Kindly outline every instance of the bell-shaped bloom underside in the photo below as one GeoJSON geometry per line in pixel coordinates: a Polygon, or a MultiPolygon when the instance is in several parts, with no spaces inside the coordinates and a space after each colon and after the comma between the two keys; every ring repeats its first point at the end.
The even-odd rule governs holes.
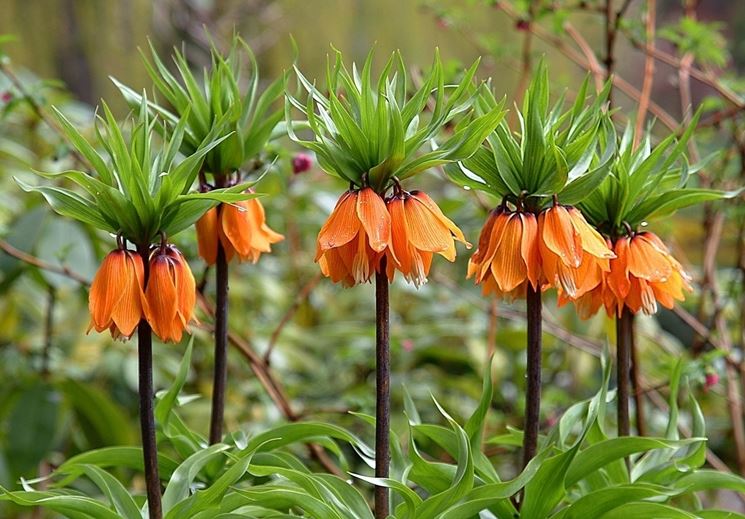
{"type": "Polygon", "coordinates": [[[383,199],[370,188],[364,188],[358,191],[348,191],[342,195],[328,219],[320,230],[317,240],[316,259],[324,275],[331,278],[335,282],[341,282],[346,286],[369,281],[370,277],[378,270],[380,259],[391,240],[391,219],[383,199]]]}
{"type": "Polygon", "coordinates": [[[546,285],[558,287],[571,299],[576,299],[594,288],[602,281],[603,273],[610,270],[609,260],[615,256],[599,233],[587,223],[583,216],[576,208],[556,205],[543,211],[538,217],[540,258],[542,263],[543,278],[546,285]]]}
{"type": "Polygon", "coordinates": [[[608,275],[608,287],[616,299],[616,310],[619,316],[625,305],[634,313],[641,311],[649,316],[657,311],[657,303],[667,308],[672,308],[676,301],[684,301],[684,291],[691,291],[690,278],[676,259],[670,254],[669,250],[657,236],[650,232],[642,232],[630,237],[622,237],[617,239],[614,247],[617,258],[611,261],[611,271],[608,275]]]}
{"type": "Polygon", "coordinates": [[[197,222],[196,226],[199,256],[203,258],[208,265],[212,265],[216,262],[218,240],[222,245],[228,262],[237,255],[240,261],[250,261],[255,264],[263,253],[271,253],[271,245],[283,240],[284,236],[272,230],[266,223],[266,216],[262,203],[257,199],[250,199],[229,204],[225,203],[206,212],[197,222]]]}
{"type": "Polygon", "coordinates": [[[89,308],[91,316],[91,321],[88,330],[95,329],[98,333],[108,329],[114,338],[127,338],[131,336],[143,316],[143,294],[144,272],[142,261],[139,255],[131,251],[125,250],[117,250],[108,254],[104,259],[92,282],[89,297],[89,308]]]}
{"type": "Polygon", "coordinates": [[[169,247],[165,250],[157,250],[151,258],[149,279],[145,292],[145,315],[155,334],[165,342],[179,342],[185,329],[193,318],[196,299],[195,282],[188,264],[183,256],[173,248],[169,247]]]}
{"type": "Polygon", "coordinates": [[[430,270],[433,254],[438,254],[453,262],[456,256],[455,239],[470,247],[463,234],[455,224],[445,216],[432,199],[423,192],[415,191],[396,195],[387,202],[387,207],[391,220],[391,243],[386,252],[388,278],[392,281],[396,270],[400,271],[408,281],[418,286],[426,281],[430,270]]]}
{"type": "Polygon", "coordinates": [[[495,293],[510,299],[524,295],[528,282],[536,291],[539,287],[541,267],[538,245],[538,227],[535,215],[525,212],[511,212],[504,209],[497,209],[491,213],[480,235],[478,247],[469,262],[468,277],[475,277],[476,283],[482,284],[484,294],[495,293]]]}

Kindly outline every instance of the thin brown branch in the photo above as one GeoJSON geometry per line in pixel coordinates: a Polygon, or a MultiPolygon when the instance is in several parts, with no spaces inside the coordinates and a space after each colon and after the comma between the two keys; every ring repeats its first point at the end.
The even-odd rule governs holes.
{"type": "MultiPolygon", "coordinates": [[[[293,422],[297,421],[302,417],[293,408],[281,385],[271,373],[261,357],[255,350],[248,340],[242,338],[232,332],[228,332],[228,340],[248,361],[251,369],[264,389],[277,407],[287,420],[293,422]]],[[[322,448],[316,444],[307,444],[311,454],[328,472],[341,476],[345,475],[339,468],[322,448]]],[[[214,315],[214,306],[202,295],[198,293],[198,301],[203,310],[210,316],[214,315]]],[[[211,333],[214,329],[213,325],[203,323],[199,326],[211,333]]]]}
{"type": "MultiPolygon", "coordinates": [[[[534,23],[529,26],[528,30],[532,31],[538,38],[547,43],[555,50],[557,50],[581,68],[587,71],[592,71],[592,65],[584,58],[583,54],[568,46],[566,42],[538,24],[534,23]]],[[[675,118],[654,102],[650,100],[649,110],[657,119],[669,129],[674,131],[678,129],[679,125],[675,118]]],[[[620,91],[637,103],[640,99],[640,91],[618,75],[613,75],[613,84],[620,91]]],[[[520,18],[513,6],[507,2],[500,2],[499,5],[502,11],[513,20],[520,18]]]]}
{"type": "MultiPolygon", "coordinates": [[[[532,72],[532,49],[533,33],[529,30],[524,30],[521,53],[520,73],[518,83],[513,98],[518,106],[521,105],[523,96],[528,86],[532,72]]],[[[528,13],[527,28],[533,23],[535,16],[536,0],[529,0],[528,5],[528,13]]],[[[523,20],[521,26],[525,24],[523,20]]]]}
{"type": "Polygon", "coordinates": [[[657,0],[647,0],[646,23],[646,46],[647,52],[645,61],[643,81],[639,103],[637,111],[635,131],[633,141],[633,147],[636,148],[640,141],[645,122],[651,96],[654,77],[655,61],[651,53],[655,46],[656,1],[657,0]]]}
{"type": "MultiPolygon", "coordinates": [[[[696,67],[690,65],[689,73],[691,77],[708,86],[713,89],[736,109],[741,110],[745,108],[745,104],[739,95],[721,82],[713,73],[703,71],[696,67]]],[[[631,35],[627,35],[628,39],[632,46],[641,51],[649,54],[656,60],[666,64],[675,69],[680,69],[682,65],[682,61],[685,57],[679,58],[667,52],[656,48],[648,49],[645,43],[636,38],[631,35]]]]}
{"type": "MultiPolygon", "coordinates": [[[[543,332],[552,336],[579,350],[596,357],[600,357],[603,349],[603,344],[598,341],[579,336],[548,318],[548,312],[544,312],[543,319],[543,332]]],[[[450,279],[446,276],[437,272],[432,274],[432,278],[439,284],[458,294],[475,307],[480,309],[486,314],[489,310],[482,298],[473,297],[450,279]]],[[[527,319],[527,315],[525,311],[516,310],[509,306],[498,306],[499,317],[524,323],[527,319]]]]}
{"type": "Polygon", "coordinates": [[[268,345],[263,357],[263,361],[266,365],[270,365],[270,358],[278,339],[285,326],[289,323],[303,303],[309,296],[311,292],[317,285],[321,279],[321,273],[319,272],[305,284],[297,295],[292,305],[287,310],[269,338],[268,345]]]}
{"type": "MultiPolygon", "coordinates": [[[[41,120],[64,140],[69,142],[69,139],[61,127],[34,98],[32,94],[27,89],[8,62],[0,60],[0,71],[6,76],[17,91],[39,119],[41,120]]],[[[86,158],[73,147],[70,147],[70,154],[80,163],[91,169],[93,168],[86,158]]]]}
{"type": "Polygon", "coordinates": [[[602,66],[597,59],[595,53],[584,37],[574,27],[571,23],[567,22],[564,27],[567,33],[576,43],[584,55],[590,68],[590,71],[594,77],[596,90],[598,92],[602,91],[604,80],[604,75],[605,73],[602,66]]]}
{"type": "Polygon", "coordinates": [[[4,240],[0,240],[0,248],[9,255],[23,262],[43,270],[59,274],[75,281],[85,286],[89,286],[91,281],[65,266],[54,265],[14,247],[4,240]]]}

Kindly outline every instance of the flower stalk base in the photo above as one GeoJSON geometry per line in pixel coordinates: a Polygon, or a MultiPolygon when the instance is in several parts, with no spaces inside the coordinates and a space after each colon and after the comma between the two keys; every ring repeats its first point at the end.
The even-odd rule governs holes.
{"type": "Polygon", "coordinates": [[[211,417],[210,423],[209,440],[210,444],[218,443],[223,439],[224,405],[227,375],[228,313],[228,262],[223,245],[218,241],[217,246],[216,271],[216,296],[215,329],[214,372],[211,417]]]}
{"type": "MultiPolygon", "coordinates": [[[[390,455],[390,356],[389,339],[389,283],[386,273],[386,258],[384,257],[376,274],[376,425],[375,448],[375,476],[379,478],[385,478],[389,477],[390,455]]],[[[388,517],[390,506],[388,489],[380,486],[375,486],[375,519],[384,519],[388,517]]]]}
{"type": "Polygon", "coordinates": [[[536,454],[539,429],[541,389],[542,322],[542,302],[540,288],[535,289],[528,282],[526,299],[527,311],[527,357],[526,380],[526,402],[523,444],[523,468],[536,454]]]}
{"type": "Polygon", "coordinates": [[[628,436],[630,432],[629,404],[630,392],[630,386],[629,382],[630,372],[630,362],[632,334],[632,320],[633,316],[628,308],[624,308],[621,314],[616,321],[617,366],[617,410],[618,436],[628,436]]]}
{"type": "MultiPolygon", "coordinates": [[[[152,330],[150,324],[142,318],[138,326],[139,390],[139,409],[144,462],[144,471],[146,483],[149,517],[151,519],[161,519],[162,512],[160,482],[157,458],[157,449],[153,403],[154,399],[153,384],[152,339],[152,330]]],[[[146,284],[149,274],[148,260],[149,252],[149,246],[140,247],[139,251],[144,267],[144,276],[146,284]]]]}

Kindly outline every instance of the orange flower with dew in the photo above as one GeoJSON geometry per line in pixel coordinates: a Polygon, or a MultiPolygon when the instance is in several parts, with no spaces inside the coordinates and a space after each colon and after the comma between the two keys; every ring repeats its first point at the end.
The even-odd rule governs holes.
{"type": "Polygon", "coordinates": [[[321,229],[318,236],[315,261],[319,263],[322,273],[336,282],[341,282],[346,286],[368,281],[378,268],[382,257],[391,240],[391,219],[384,200],[371,188],[367,187],[360,190],[351,190],[344,193],[340,198],[331,214],[321,229]]]}
{"type": "Polygon", "coordinates": [[[426,282],[432,262],[433,254],[439,254],[452,263],[456,258],[455,239],[470,248],[471,244],[467,242],[461,230],[449,219],[444,214],[430,197],[421,191],[405,192],[401,191],[394,194],[387,202],[387,209],[390,215],[391,225],[391,243],[386,251],[388,279],[392,282],[396,270],[400,271],[408,281],[418,286],[426,282]]]}
{"type": "Polygon", "coordinates": [[[610,270],[609,262],[615,255],[601,235],[589,225],[580,211],[573,207],[556,204],[541,212],[538,218],[539,247],[542,266],[543,281],[549,286],[554,286],[564,292],[569,299],[576,299],[599,285],[602,281],[603,273],[610,270]]]}
{"type": "Polygon", "coordinates": [[[144,272],[142,260],[135,252],[124,249],[118,249],[108,254],[104,259],[92,282],[89,297],[89,308],[91,319],[88,331],[95,329],[98,333],[108,329],[114,338],[129,338],[135,330],[143,315],[143,294],[144,272]]]}
{"type": "Polygon", "coordinates": [[[480,235],[477,249],[470,259],[468,267],[468,278],[474,277],[477,284],[481,284],[484,295],[494,293],[511,299],[525,295],[528,282],[535,289],[539,288],[541,265],[538,247],[538,224],[534,214],[521,211],[511,211],[503,206],[492,211],[480,235]]]}
{"type": "Polygon", "coordinates": [[[149,277],[145,293],[145,303],[144,307],[145,315],[155,334],[165,342],[180,342],[183,332],[194,317],[194,309],[196,301],[196,292],[195,281],[186,259],[175,247],[167,245],[156,248],[151,255],[149,263],[150,269],[149,277]]]}
{"type": "Polygon", "coordinates": [[[608,287],[616,299],[616,310],[619,316],[625,304],[634,314],[640,310],[649,316],[657,311],[657,303],[667,308],[672,308],[676,301],[684,301],[684,291],[692,291],[691,279],[661,240],[652,232],[641,232],[629,237],[618,238],[614,246],[617,258],[611,261],[611,270],[607,277],[608,287]]]}
{"type": "Polygon", "coordinates": [[[617,301],[614,295],[608,287],[608,273],[603,271],[601,283],[573,300],[568,297],[561,289],[558,293],[558,306],[561,307],[571,302],[575,306],[577,313],[581,319],[588,319],[595,315],[601,307],[604,307],[609,317],[614,315],[616,310],[617,301]]]}
{"type": "Polygon", "coordinates": [[[223,247],[228,261],[236,254],[241,261],[250,261],[255,264],[263,253],[271,252],[271,245],[284,239],[284,236],[272,230],[266,223],[265,209],[257,198],[228,204],[224,203],[218,208],[213,208],[206,212],[196,223],[198,250],[199,254],[209,266],[216,262],[217,254],[217,244],[219,239],[223,247]]]}

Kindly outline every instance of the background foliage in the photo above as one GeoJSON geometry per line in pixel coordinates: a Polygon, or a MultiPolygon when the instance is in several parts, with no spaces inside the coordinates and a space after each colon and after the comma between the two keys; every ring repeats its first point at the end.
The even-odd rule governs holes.
{"type": "MultiPolygon", "coordinates": [[[[394,49],[401,48],[416,77],[431,63],[432,47],[439,44],[449,77],[482,55],[478,77],[492,76],[496,91],[506,93],[509,107],[523,89],[525,64],[546,52],[554,93],[565,87],[571,100],[587,70],[595,70],[586,48],[595,49],[599,63],[605,56],[603,2],[487,2],[402,2],[192,1],[124,2],[26,2],[14,0],[5,3],[0,32],[16,34],[16,42],[4,41],[0,85],[0,244],[6,253],[0,259],[0,486],[18,488],[19,477],[35,478],[85,449],[137,444],[136,353],[133,344],[114,342],[106,335],[84,335],[88,323],[85,286],[112,240],[104,234],[52,214],[39,197],[24,194],[13,180],[35,181],[32,169],[65,171],[79,166],[63,139],[46,121],[54,104],[91,139],[94,104],[103,95],[122,119],[126,105],[107,76],[115,76],[136,88],[151,87],[136,47],[145,48],[148,34],[163,56],[182,41],[189,64],[201,68],[210,57],[203,24],[222,42],[228,42],[234,25],[256,51],[263,78],[277,77],[292,64],[290,33],[297,39],[301,68],[322,77],[329,42],[360,63],[374,41],[381,61],[394,49]],[[69,273],[51,273],[49,264],[69,273]]],[[[233,349],[230,354],[227,429],[252,434],[285,421],[306,418],[347,427],[371,444],[371,429],[347,411],[370,413],[374,407],[372,285],[346,290],[318,278],[314,239],[343,185],[316,169],[295,176],[289,162],[298,149],[287,140],[275,143],[271,153],[280,159],[256,188],[263,193],[269,225],[288,236],[271,255],[234,269],[231,286],[233,349]]],[[[663,436],[668,424],[669,371],[679,357],[690,358],[691,389],[705,413],[710,464],[745,472],[745,447],[737,435],[742,426],[743,350],[745,342],[745,217],[741,200],[684,211],[673,219],[651,224],[695,277],[698,290],[680,310],[637,319],[647,419],[650,431],[663,436]]],[[[491,368],[496,389],[486,424],[486,437],[504,433],[507,426],[521,426],[525,331],[521,307],[482,299],[478,289],[463,280],[468,254],[463,249],[454,265],[436,260],[430,282],[418,290],[397,280],[392,289],[393,407],[403,410],[407,390],[423,421],[448,424],[429,399],[432,393],[460,424],[476,409],[489,356],[496,356],[491,368]]],[[[657,50],[674,60],[659,59],[650,104],[658,133],[690,117],[689,103],[706,109],[689,151],[694,160],[718,151],[700,174],[701,185],[728,189],[745,179],[742,80],[745,11],[735,1],[657,1],[657,50]]],[[[593,395],[603,380],[597,361],[613,323],[600,315],[587,323],[549,301],[546,306],[544,430],[573,403],[593,395]]],[[[615,70],[632,88],[618,83],[613,94],[620,124],[635,117],[645,62],[645,1],[632,1],[620,22],[615,70]]],[[[496,202],[451,186],[439,170],[417,179],[474,243],[487,211],[496,202]]],[[[186,391],[198,397],[179,411],[190,428],[206,433],[211,371],[210,335],[197,328],[186,391]]],[[[156,388],[167,388],[175,378],[186,346],[156,346],[156,388]]],[[[514,474],[518,464],[514,446],[488,445],[502,475],[514,474]]],[[[193,232],[176,236],[199,281],[203,267],[197,259],[193,232]]],[[[705,497],[744,511],[734,493],[705,497]]],[[[402,434],[408,430],[403,413],[395,413],[393,427],[402,434]]],[[[212,286],[205,284],[203,305],[210,305],[212,286]]],[[[0,507],[0,515],[12,517],[19,510],[0,507]]],[[[320,467],[325,458],[309,457],[309,464],[320,467]]],[[[202,322],[211,322],[203,306],[202,322]]]]}

